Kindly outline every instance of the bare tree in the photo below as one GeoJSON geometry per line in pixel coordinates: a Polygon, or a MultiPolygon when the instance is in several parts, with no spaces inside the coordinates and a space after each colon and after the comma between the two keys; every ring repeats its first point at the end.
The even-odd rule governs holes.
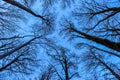
{"type": "MultiPolygon", "coordinates": [[[[104,0],[103,1],[93,0],[59,0],[61,1],[56,0],[16,0],[2,0],[0,4],[0,36],[1,34],[0,41],[0,58],[1,62],[0,69],[1,72],[5,72],[9,71],[14,72],[29,73],[30,70],[32,73],[32,65],[29,65],[36,62],[35,54],[38,47],[37,48],[33,48],[33,44],[35,45],[34,46],[47,44],[46,48],[51,47],[47,38],[55,29],[54,27],[58,27],[59,22],[56,22],[59,16],[55,13],[58,13],[54,10],[58,7],[60,8],[61,6],[55,6],[58,5],[62,5],[63,9],[64,8],[71,5],[76,1],[78,4],[74,8],[77,6],[77,8],[73,10],[73,14],[68,17],[69,21],[63,21],[62,25],[66,24],[65,25],[65,29],[66,31],[70,36],[72,40],[76,40],[77,44],[77,47],[85,46],[86,50],[89,49],[90,54],[85,57],[85,58],[87,62],[87,60],[95,60],[95,67],[99,67],[99,66],[103,67],[100,69],[106,69],[101,71],[97,70],[100,74],[109,72],[108,73],[113,76],[114,79],[119,79],[119,68],[116,62],[115,61],[111,62],[111,61],[113,57],[119,59],[120,57],[120,44],[119,40],[120,36],[119,37],[120,31],[119,24],[120,24],[119,20],[120,6],[118,5],[112,5],[113,2],[104,0]],[[20,33],[16,31],[18,30],[19,24],[18,25],[19,20],[25,20],[24,15],[23,17],[24,12],[26,14],[31,14],[31,16],[37,18],[35,19],[40,19],[36,23],[31,26],[33,27],[30,26],[33,32],[32,31],[33,36],[27,36],[23,34],[22,35],[24,36],[18,36],[20,35],[15,36],[15,35],[20,33]],[[37,2],[40,4],[39,11],[39,13],[35,10],[32,8],[37,5],[33,4],[37,2]],[[27,37],[31,38],[28,41],[24,40],[27,37]],[[87,56],[89,57],[90,55],[90,59],[86,58],[87,56]],[[103,58],[104,57],[105,57],[108,56],[107,59],[103,58]],[[84,41],[82,42],[81,40],[86,40],[86,42],[84,41]],[[91,50],[92,47],[95,50],[91,50]],[[91,54],[91,53],[95,53],[96,54],[91,54]]],[[[48,67],[47,71],[43,72],[41,79],[46,80],[49,78],[52,79],[53,75],[57,76],[61,80],[69,80],[78,75],[77,69],[76,66],[78,64],[75,59],[79,57],[75,55],[76,54],[70,52],[69,50],[62,47],[58,47],[54,48],[52,46],[52,50],[47,50],[48,54],[52,59],[55,64],[51,63],[48,67]],[[66,76],[62,76],[63,73],[66,76]],[[54,74],[50,74],[53,72],[54,74]]],[[[87,63],[89,64],[93,64],[92,61],[87,63]]],[[[111,77],[106,77],[106,79],[111,79],[111,77]]],[[[96,76],[98,76],[99,75],[94,75],[94,76],[97,80],[96,76]]],[[[95,69],[91,68],[90,71],[95,69]]],[[[120,1],[115,1],[119,3],[120,3],[120,1]]],[[[37,66],[37,64],[33,65],[36,66],[37,66]]]]}
{"type": "Polygon", "coordinates": [[[72,78],[77,77],[79,77],[79,72],[78,74],[77,69],[79,62],[79,58],[76,54],[71,52],[67,49],[62,47],[57,47],[52,49],[56,50],[55,51],[55,53],[53,52],[54,53],[50,52],[46,53],[54,60],[52,64],[50,61],[51,65],[53,65],[53,69],[54,68],[56,73],[58,76],[60,80],[72,80],[72,78]],[[63,76],[64,73],[65,76],[63,76]]]}
{"type": "Polygon", "coordinates": [[[104,60],[105,57],[104,56],[100,54],[100,52],[95,50],[95,49],[91,47],[88,51],[88,52],[83,55],[82,60],[82,62],[83,60],[86,67],[85,69],[89,70],[86,72],[90,72],[96,75],[97,75],[97,79],[100,80],[98,79],[103,79],[108,80],[106,79],[110,80],[108,79],[113,79],[117,80],[115,79],[119,80],[120,79],[119,70],[119,66],[114,65],[114,64],[109,62],[109,61],[104,60]]]}
{"type": "MultiPolygon", "coordinates": [[[[105,1],[107,0],[100,1],[96,0],[92,0],[86,1],[88,0],[84,0],[79,2],[81,3],[73,12],[73,16],[72,20],[67,19],[69,20],[64,21],[64,24],[61,24],[65,26],[65,27],[63,31],[64,33],[66,30],[66,34],[70,36],[70,40],[76,40],[77,44],[76,42],[77,48],[78,46],[81,51],[81,48],[85,48],[86,49],[85,52],[86,54],[89,53],[88,56],[92,55],[93,57],[88,58],[84,58],[89,61],[86,63],[95,67],[89,70],[94,70],[94,68],[99,67],[99,65],[105,66],[104,67],[104,69],[109,71],[108,74],[112,74],[115,78],[119,80],[120,79],[119,70],[119,65],[117,65],[119,62],[119,60],[117,64],[115,60],[111,60],[116,58],[118,61],[120,57],[119,52],[120,52],[119,31],[119,23],[120,19],[119,16],[120,10],[119,6],[116,5],[112,6],[114,3],[120,3],[119,1],[105,1]],[[102,59],[97,55],[99,55],[103,57],[109,56],[106,58],[102,59]],[[93,51],[95,52],[91,52],[91,48],[95,49],[93,51]],[[96,53],[94,56],[90,53],[96,53]],[[111,66],[113,65],[117,66],[115,67],[111,66]],[[89,62],[90,60],[94,60],[90,62],[89,62]],[[100,52],[99,54],[97,53],[100,52]],[[83,41],[84,40],[86,41],[83,41]]],[[[103,70],[95,72],[97,73],[101,73],[100,74],[107,72],[103,70]],[[104,72],[101,72],[102,71],[104,72]]],[[[106,77],[108,78],[103,78],[106,79],[111,79],[111,77],[106,77]]],[[[88,67],[90,66],[88,65],[87,65],[88,67]]],[[[104,77],[103,75],[102,77],[104,77]]],[[[99,78],[97,79],[99,80],[99,78]]]]}
{"type": "Polygon", "coordinates": [[[48,65],[46,69],[42,72],[41,72],[39,80],[50,80],[55,79],[56,76],[54,67],[52,65],[48,65]]]}
{"type": "MultiPolygon", "coordinates": [[[[35,71],[35,67],[39,67],[40,65],[39,66],[39,61],[36,57],[36,53],[35,48],[37,48],[33,45],[29,45],[25,47],[15,52],[15,53],[8,56],[2,59],[2,61],[0,65],[0,70],[1,74],[0,75],[7,74],[9,75],[6,75],[6,79],[8,76],[12,76],[11,77],[16,74],[20,74],[23,75],[21,74],[28,75],[34,72],[32,71],[35,71]]],[[[5,79],[5,77],[2,77],[2,79],[5,79]]],[[[19,77],[21,76],[17,76],[15,77],[19,77]]]]}
{"type": "MultiPolygon", "coordinates": [[[[119,35],[119,18],[117,14],[119,14],[120,10],[118,5],[117,7],[112,6],[114,7],[110,7],[106,4],[108,3],[104,1],[102,2],[101,0],[101,4],[99,1],[93,0],[95,1],[83,1],[83,7],[85,8],[83,8],[85,12],[79,11],[78,11],[73,14],[79,18],[82,18],[83,22],[85,22],[86,19],[87,24],[88,25],[84,24],[83,25],[80,30],[76,29],[76,26],[72,25],[71,26],[70,30],[72,31],[70,32],[74,32],[83,37],[87,39],[97,43],[105,46],[109,48],[117,51],[120,52],[119,49],[120,51],[119,35]],[[85,31],[80,31],[83,29],[85,31]],[[87,19],[86,17],[87,15],[87,19]],[[89,5],[90,4],[92,5],[89,5]]],[[[78,20],[78,21],[82,22],[79,20],[78,20]]]]}
{"type": "MultiPolygon", "coordinates": [[[[36,46],[39,44],[35,44],[38,42],[42,44],[44,44],[44,40],[46,36],[47,33],[51,31],[54,31],[53,28],[54,19],[51,13],[44,14],[40,14],[35,12],[31,7],[32,7],[34,2],[37,2],[33,0],[18,0],[20,1],[12,0],[3,0],[1,1],[0,2],[0,36],[1,34],[0,41],[0,57],[1,63],[0,68],[0,72],[4,74],[4,73],[11,72],[11,74],[16,73],[23,73],[27,74],[31,73],[34,69],[35,65],[37,67],[39,63],[37,62],[40,60],[37,60],[36,48],[32,46],[36,46]],[[22,35],[24,36],[15,35],[17,34],[21,34],[21,33],[18,32],[20,27],[18,23],[20,22],[18,21],[26,20],[23,14],[26,12],[30,14],[39,19],[40,19],[40,23],[37,24],[38,27],[34,30],[33,30],[34,32],[32,36],[30,35],[26,35],[22,34],[22,35]],[[26,40],[24,39],[28,37],[32,39],[26,40]],[[38,31],[36,32],[34,31],[38,31]]],[[[45,6],[46,2],[48,5],[52,3],[57,2],[57,1],[45,0],[41,2],[45,3],[44,4],[45,6]]],[[[72,0],[65,0],[65,2],[69,2],[72,0]]],[[[32,25],[35,26],[37,25],[32,25]]]]}

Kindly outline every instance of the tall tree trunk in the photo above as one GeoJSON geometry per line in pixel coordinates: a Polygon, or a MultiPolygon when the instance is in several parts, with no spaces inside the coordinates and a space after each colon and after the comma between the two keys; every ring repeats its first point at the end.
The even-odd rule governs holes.
{"type": "Polygon", "coordinates": [[[103,61],[99,58],[98,59],[95,55],[95,57],[105,68],[111,72],[113,76],[114,76],[119,80],[120,80],[120,75],[119,75],[110,67],[103,61]]]}
{"type": "Polygon", "coordinates": [[[69,80],[69,75],[67,63],[66,57],[64,63],[65,65],[65,76],[66,80],[69,80]]]}
{"type": "Polygon", "coordinates": [[[120,52],[120,43],[118,43],[111,41],[107,39],[103,39],[98,37],[92,36],[83,32],[80,31],[74,28],[71,28],[72,31],[77,33],[85,37],[86,39],[91,40],[95,42],[103,45],[107,47],[117,51],[120,52]]]}

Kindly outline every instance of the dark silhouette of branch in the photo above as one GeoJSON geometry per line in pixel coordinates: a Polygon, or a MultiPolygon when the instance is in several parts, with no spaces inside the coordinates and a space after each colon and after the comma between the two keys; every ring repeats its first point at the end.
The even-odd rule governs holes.
{"type": "Polygon", "coordinates": [[[118,79],[120,79],[120,75],[119,75],[111,68],[103,61],[99,58],[97,58],[94,54],[94,56],[102,65],[106,67],[106,69],[107,69],[118,79]]]}
{"type": "Polygon", "coordinates": [[[10,62],[4,66],[0,68],[0,72],[4,70],[12,64],[18,60],[18,58],[22,55],[20,55],[15,58],[10,62]]]}
{"type": "Polygon", "coordinates": [[[37,14],[28,8],[16,1],[12,0],[2,0],[4,1],[19,8],[31,14],[36,17],[41,18],[43,20],[44,20],[46,19],[42,16],[38,14],[37,14]]]}
{"type": "Polygon", "coordinates": [[[100,48],[86,43],[78,43],[77,46],[78,47],[81,45],[85,45],[95,49],[106,53],[110,55],[116,56],[116,57],[120,58],[120,55],[111,51],[110,51],[103,49],[100,48]]]}
{"type": "MultiPolygon", "coordinates": [[[[98,67],[101,67],[100,71],[96,73],[100,73],[104,72],[103,76],[104,74],[104,76],[111,75],[112,74],[115,78],[119,80],[120,78],[120,77],[119,73],[116,72],[114,67],[110,66],[108,62],[105,62],[105,61],[102,55],[100,55],[100,53],[95,50],[95,49],[90,47],[89,50],[89,52],[83,55],[82,60],[83,61],[85,61],[85,65],[88,71],[91,72],[96,72],[98,67]],[[110,72],[107,73],[105,72],[106,70],[110,72]]],[[[117,70],[117,67],[116,68],[117,70]]]]}
{"type": "Polygon", "coordinates": [[[120,12],[120,7],[118,10],[113,12],[109,15],[102,19],[97,22],[98,23],[94,25],[93,29],[98,25],[104,21],[110,18],[120,12]]]}
{"type": "Polygon", "coordinates": [[[2,59],[10,55],[15,52],[28,45],[33,41],[36,39],[40,38],[41,36],[37,37],[36,37],[21,45],[17,47],[12,50],[1,55],[0,54],[0,59],[2,59]]]}
{"type": "Polygon", "coordinates": [[[79,33],[77,34],[84,36],[86,39],[91,40],[95,42],[103,45],[117,51],[120,52],[120,43],[118,43],[111,41],[107,39],[104,39],[90,35],[80,31],[72,27],[70,28],[71,32],[79,33]]]}
{"type": "Polygon", "coordinates": [[[0,40],[8,40],[18,38],[22,38],[29,37],[33,37],[35,35],[25,35],[23,36],[14,36],[6,38],[7,37],[3,38],[0,38],[0,40]]]}

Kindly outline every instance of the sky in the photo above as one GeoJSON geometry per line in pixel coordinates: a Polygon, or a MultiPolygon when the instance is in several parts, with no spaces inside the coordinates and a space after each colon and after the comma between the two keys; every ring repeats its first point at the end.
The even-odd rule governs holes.
{"type": "MultiPolygon", "coordinates": [[[[75,23],[76,28],[80,29],[81,27],[84,23],[78,24],[77,22],[77,18],[73,18],[73,17],[72,13],[75,11],[71,11],[77,7],[78,8],[80,8],[76,6],[80,5],[77,1],[75,2],[77,3],[71,4],[71,6],[67,7],[63,7],[62,8],[61,3],[58,3],[54,5],[54,6],[50,8],[50,11],[53,11],[53,15],[55,16],[55,30],[52,34],[48,35],[45,36],[48,38],[53,39],[53,43],[54,42],[58,45],[60,45],[67,48],[71,50],[71,52],[75,52],[76,54],[81,55],[82,53],[86,53],[83,51],[86,51],[86,48],[82,47],[82,49],[77,49],[76,50],[75,43],[83,42],[87,43],[94,44],[94,46],[98,46],[103,49],[109,50],[110,49],[104,46],[100,45],[99,45],[93,42],[89,41],[85,39],[75,39],[71,41],[68,40],[69,37],[66,37],[64,34],[60,33],[60,31],[62,28],[62,27],[59,23],[63,24],[61,23],[65,22],[63,20],[63,18],[68,18],[75,23]]],[[[18,23],[20,27],[18,31],[20,34],[21,35],[32,35],[37,34],[38,30],[34,31],[31,29],[33,28],[35,29],[40,27],[41,19],[37,18],[34,16],[24,11],[23,12],[26,19],[22,20],[24,21],[19,21],[18,23]]],[[[39,52],[38,58],[45,60],[42,62],[41,63],[45,70],[45,67],[47,67],[47,62],[45,61],[49,60],[48,56],[45,53],[45,49],[40,47],[38,51],[39,51],[38,54],[39,52]]],[[[38,14],[43,15],[44,15],[44,13],[44,12],[41,11],[43,10],[42,7],[43,7],[37,0],[36,3],[34,3],[31,7],[32,11],[33,11],[38,14]]],[[[85,80],[86,76],[89,78],[92,74],[88,74],[87,76],[85,71],[83,71],[83,66],[81,65],[79,65],[79,69],[78,70],[82,76],[82,77],[78,79],[81,80],[85,80]]],[[[36,77],[40,76],[39,70],[41,69],[40,67],[38,71],[37,69],[35,73],[36,74],[32,74],[29,76],[27,76],[25,80],[27,80],[28,77],[32,80],[36,77]]],[[[113,4],[111,5],[111,2],[109,2],[108,5],[110,6],[114,6],[118,5],[119,7],[119,3],[115,3],[114,5],[113,4]]],[[[30,37],[26,38],[23,40],[28,41],[30,38],[31,40],[31,37],[29,38],[30,37]]],[[[116,60],[116,64],[117,63],[118,59],[114,58],[111,60],[116,60]]],[[[45,14],[46,13],[47,13],[47,10],[46,8],[45,12],[46,10],[45,14]]],[[[72,80],[79,80],[75,78],[75,79],[72,80]]],[[[10,79],[12,80],[14,78],[10,79]]],[[[19,1],[21,0],[16,0],[19,1]]],[[[81,20],[82,22],[82,19],[81,20]]]]}

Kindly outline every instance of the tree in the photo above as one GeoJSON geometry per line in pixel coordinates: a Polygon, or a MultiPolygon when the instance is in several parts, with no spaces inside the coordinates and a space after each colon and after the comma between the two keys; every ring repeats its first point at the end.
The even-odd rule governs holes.
{"type": "Polygon", "coordinates": [[[119,66],[118,66],[114,64],[109,62],[110,61],[105,61],[104,58],[107,58],[105,56],[101,55],[101,52],[97,50],[93,49],[95,48],[89,47],[90,49],[89,48],[88,53],[84,54],[82,60],[81,61],[83,64],[83,60],[84,61],[86,68],[84,68],[88,70],[89,73],[89,71],[94,74],[95,74],[95,77],[96,75],[98,80],[100,79],[104,79],[107,80],[112,79],[116,80],[117,78],[119,80],[120,79],[119,70],[119,66]]]}
{"type": "MultiPolygon", "coordinates": [[[[119,51],[120,53],[120,48],[119,35],[120,31],[119,26],[119,19],[120,21],[119,15],[120,9],[119,5],[112,5],[115,3],[120,3],[120,1],[116,0],[117,1],[109,1],[105,0],[101,1],[95,0],[59,0],[61,1],[55,0],[4,0],[0,1],[0,2],[0,37],[0,59],[1,61],[0,70],[3,74],[8,72],[8,71],[12,72],[25,73],[31,73],[34,68],[32,68],[34,63],[34,67],[38,66],[39,65],[35,62],[39,63],[39,59],[38,61],[36,57],[40,54],[35,54],[40,52],[37,50],[42,48],[40,47],[44,47],[47,51],[49,55],[55,63],[59,64],[60,65],[50,64],[48,67],[47,71],[46,71],[40,74],[42,75],[41,79],[45,79],[49,77],[51,80],[53,77],[53,75],[57,76],[60,80],[64,79],[69,80],[75,75],[73,74],[77,72],[72,69],[75,68],[77,63],[74,62],[76,57],[75,54],[70,52],[69,50],[62,47],[57,47],[54,45],[56,48],[50,46],[50,44],[57,44],[61,42],[56,43],[58,42],[50,42],[51,40],[55,41],[54,37],[58,36],[57,38],[61,39],[61,35],[60,37],[57,31],[61,31],[61,25],[66,27],[62,31],[62,32],[67,33],[70,37],[70,39],[75,40],[76,46],[81,52],[84,49],[85,52],[89,52],[90,53],[85,55],[81,53],[81,56],[86,56],[80,58],[85,59],[87,60],[89,65],[93,64],[92,60],[95,60],[94,64],[97,68],[96,72],[93,71],[94,75],[94,79],[102,79],[100,78],[95,78],[100,76],[99,75],[103,73],[107,75],[106,73],[112,74],[113,79],[119,79],[119,61],[116,61],[112,59],[118,58],[116,59],[119,60],[120,56],[119,51]],[[30,26],[24,25],[31,30],[25,34],[19,31],[21,27],[21,23],[26,23],[30,26]],[[65,76],[62,76],[60,72],[58,70],[60,67],[61,71],[65,76]],[[98,69],[99,65],[101,68],[99,69],[106,69],[102,71],[99,71],[98,69]],[[28,22],[31,18],[32,23],[28,22]],[[52,47],[52,50],[47,49],[52,47]],[[52,71],[55,74],[51,74],[52,71]],[[99,72],[99,74],[95,74],[97,72],[99,72]],[[54,33],[55,30],[55,35],[51,33],[54,33]],[[49,73],[50,71],[50,75],[48,75],[49,73]],[[33,8],[38,7],[35,9],[33,8]],[[69,14],[65,14],[68,13],[69,11],[69,14]],[[70,10],[72,9],[73,11],[70,10]],[[63,16],[65,17],[60,17],[63,16]],[[67,20],[62,20],[65,19],[67,20]],[[86,58],[89,57],[91,58],[86,58]],[[46,73],[47,75],[44,74],[46,73]]],[[[107,77],[103,79],[111,79],[111,76],[107,77]]],[[[95,70],[93,68],[89,69],[89,71],[95,70]]],[[[100,75],[103,77],[104,77],[104,75],[100,75]]],[[[61,45],[64,46],[64,44],[61,45]]],[[[63,40],[62,42],[66,39],[63,40]]]]}
{"type": "MultiPolygon", "coordinates": [[[[37,37],[34,35],[27,35],[21,34],[23,35],[18,35],[16,34],[20,34],[19,31],[18,26],[20,29],[20,25],[16,22],[24,21],[25,17],[22,14],[21,10],[11,5],[4,3],[6,2],[0,1],[0,7],[1,5],[0,10],[1,8],[0,15],[0,28],[1,26],[0,35],[1,35],[0,40],[0,59],[1,61],[0,66],[0,70],[1,74],[0,75],[7,74],[8,74],[8,76],[13,75],[18,73],[23,74],[30,74],[35,70],[34,68],[39,66],[39,61],[36,57],[36,52],[35,47],[38,47],[32,42],[35,41],[37,39],[43,38],[41,36],[37,37]],[[29,38],[27,37],[31,37],[32,38],[27,40],[29,41],[24,40],[25,38],[29,38]]],[[[20,4],[16,2],[15,2],[12,0],[8,0],[8,2],[14,3],[14,4],[19,6],[20,4]]],[[[0,78],[0,79],[4,79],[5,77],[4,77],[0,78]]],[[[22,7],[24,8],[23,5],[22,7]]],[[[15,76],[18,77],[20,76],[15,76]]],[[[7,75],[6,77],[7,78],[7,75]]]]}
{"type": "MultiPolygon", "coordinates": [[[[95,65],[96,64],[96,68],[97,67],[99,66],[98,63],[102,64],[102,66],[107,67],[105,68],[109,69],[110,73],[115,76],[118,80],[120,79],[119,70],[119,65],[116,64],[116,61],[111,60],[117,57],[118,61],[120,57],[119,51],[120,52],[119,34],[119,21],[120,19],[118,14],[120,13],[120,9],[119,6],[115,5],[116,6],[111,5],[114,3],[120,3],[119,1],[112,2],[110,1],[101,1],[93,0],[85,1],[85,0],[80,2],[82,3],[79,8],[76,9],[73,13],[74,16],[76,20],[74,21],[72,21],[68,19],[65,24],[65,27],[63,31],[67,31],[66,33],[72,37],[70,39],[78,41],[79,39],[79,42],[75,44],[79,47],[79,49],[83,48],[83,47],[88,49],[93,48],[95,53],[98,55],[98,51],[102,52],[99,54],[104,57],[107,56],[110,58],[104,59],[102,62],[101,58],[95,56],[94,54],[94,58],[87,58],[83,57],[87,60],[91,60],[96,59],[94,64],[92,61],[87,63],[87,64],[89,63],[91,65],[95,65]],[[111,68],[110,64],[113,65],[117,65],[117,67],[111,68]],[[87,41],[82,41],[82,40],[86,40],[87,41]],[[109,61],[107,64],[106,61],[109,61]],[[118,69],[117,73],[116,70],[116,69],[118,69]],[[98,61],[97,65],[96,63],[97,61],[98,61]],[[79,22],[78,23],[78,24],[75,23],[79,22]],[[71,36],[70,34],[71,32],[71,36]],[[105,59],[105,63],[104,61],[105,59]],[[110,62],[111,61],[113,62],[110,62]]],[[[93,55],[93,52],[89,51],[87,52],[91,52],[87,55],[93,55]]],[[[94,69],[92,67],[92,69],[90,71],[94,69]]],[[[110,77],[107,78],[110,79],[110,77]]],[[[103,72],[98,72],[101,73],[103,72]]],[[[102,77],[104,77],[103,75],[102,77]]],[[[119,61],[118,62],[119,64],[119,61]]]]}
{"type": "MultiPolygon", "coordinates": [[[[53,18],[51,14],[47,11],[47,15],[46,13],[42,15],[39,14],[34,11],[31,7],[33,7],[33,3],[37,1],[31,0],[21,0],[17,1],[13,0],[3,0],[1,1],[0,2],[0,9],[2,9],[0,12],[0,19],[1,19],[0,23],[1,29],[0,36],[1,34],[0,41],[1,45],[0,46],[0,52],[1,50],[0,59],[1,61],[0,70],[2,74],[10,72],[13,74],[14,73],[22,73],[27,74],[31,73],[34,69],[33,67],[37,67],[39,63],[39,59],[38,61],[37,59],[36,51],[35,46],[36,48],[38,44],[36,44],[37,42],[43,44],[47,43],[43,41],[47,41],[46,35],[48,35],[48,32],[53,31],[53,18]],[[32,29],[32,35],[27,35],[19,33],[19,31],[18,27],[21,28],[20,24],[17,23],[22,23],[18,21],[26,20],[24,13],[27,14],[24,12],[26,12],[39,19],[40,19],[39,25],[38,23],[37,26],[39,26],[39,28],[35,30],[32,29]],[[29,38],[31,39],[26,40],[24,39],[29,38]],[[16,34],[20,34],[21,35],[16,35],[16,34]],[[35,32],[36,31],[38,32],[35,32]],[[41,31],[43,32],[40,32],[41,31]],[[33,33],[34,32],[36,33],[33,33]],[[10,34],[11,33],[13,34],[10,34]]],[[[46,4],[53,6],[50,4],[58,1],[56,1],[47,0],[43,1],[44,4],[48,3],[46,4]]],[[[71,0],[65,0],[65,2],[71,2],[71,0]]],[[[44,11],[40,12],[43,13],[44,11]]],[[[32,26],[36,26],[36,24],[35,25],[32,26]]],[[[39,2],[40,4],[40,1],[39,2]]]]}
{"type": "Polygon", "coordinates": [[[74,54],[76,53],[69,52],[71,51],[67,49],[62,47],[53,47],[52,49],[56,50],[55,51],[49,52],[47,51],[48,56],[50,56],[53,60],[54,61],[49,63],[54,67],[52,68],[56,71],[55,72],[60,80],[72,80],[72,78],[77,77],[79,77],[79,73],[77,72],[77,68],[79,63],[79,59],[78,55],[74,54]]]}
{"type": "MultiPolygon", "coordinates": [[[[118,7],[113,7],[115,6],[111,7],[107,6],[107,2],[106,5],[103,6],[102,2],[100,3],[94,0],[95,1],[85,2],[84,1],[85,7],[84,9],[88,12],[76,12],[75,15],[81,18],[81,17],[83,13],[83,19],[85,14],[85,16],[90,16],[88,17],[89,21],[90,21],[88,25],[86,25],[86,27],[83,25],[85,28],[83,29],[87,32],[83,32],[77,29],[76,29],[74,25],[71,25],[70,28],[71,31],[76,33],[89,40],[93,41],[97,43],[105,46],[109,48],[117,51],[120,52],[119,49],[120,51],[120,46],[118,45],[120,45],[118,40],[120,39],[118,39],[119,35],[119,28],[117,27],[119,27],[118,23],[119,25],[119,20],[118,15],[117,15],[120,11],[119,12],[120,8],[118,7]],[[115,36],[116,38],[117,39],[113,41],[113,40],[110,40],[110,38],[113,39],[115,36]],[[94,33],[91,36],[90,32],[94,33]],[[95,21],[94,23],[91,21],[95,21]],[[89,6],[87,5],[92,4],[89,6]],[[99,18],[100,16],[102,18],[99,18]],[[99,17],[97,17],[98,15],[99,17]],[[96,35],[98,36],[95,36],[96,35]]],[[[85,18],[87,21],[86,17],[85,18]]],[[[105,2],[104,3],[105,5],[105,2]]]]}
{"type": "MultiPolygon", "coordinates": [[[[1,64],[0,69],[1,74],[0,75],[7,74],[9,75],[5,76],[7,77],[11,75],[12,78],[12,75],[17,74],[28,74],[26,75],[33,73],[34,69],[35,70],[34,68],[39,66],[39,61],[36,57],[36,53],[37,54],[35,49],[36,49],[37,46],[36,46],[32,44],[30,44],[26,46],[21,49],[20,49],[17,47],[21,47],[18,45],[23,44],[18,40],[14,40],[14,38],[10,43],[10,39],[8,43],[5,43],[5,47],[3,44],[3,47],[0,48],[1,52],[1,54],[3,53],[3,55],[0,56],[2,56],[5,58],[0,59],[2,60],[0,66],[1,64]],[[4,53],[11,53],[13,50],[13,53],[11,54],[7,54],[5,57],[4,55],[4,53]],[[15,51],[15,49],[16,49],[18,48],[18,50],[15,51]],[[16,44],[17,42],[17,46],[16,44]],[[19,44],[18,43],[19,41],[19,44]]],[[[6,78],[4,77],[2,77],[2,79],[6,78]]],[[[15,76],[18,77],[20,76],[15,76]]]]}
{"type": "Polygon", "coordinates": [[[40,74],[40,76],[39,80],[50,80],[54,79],[53,76],[55,77],[55,71],[53,67],[54,66],[48,65],[47,69],[40,74]]]}

